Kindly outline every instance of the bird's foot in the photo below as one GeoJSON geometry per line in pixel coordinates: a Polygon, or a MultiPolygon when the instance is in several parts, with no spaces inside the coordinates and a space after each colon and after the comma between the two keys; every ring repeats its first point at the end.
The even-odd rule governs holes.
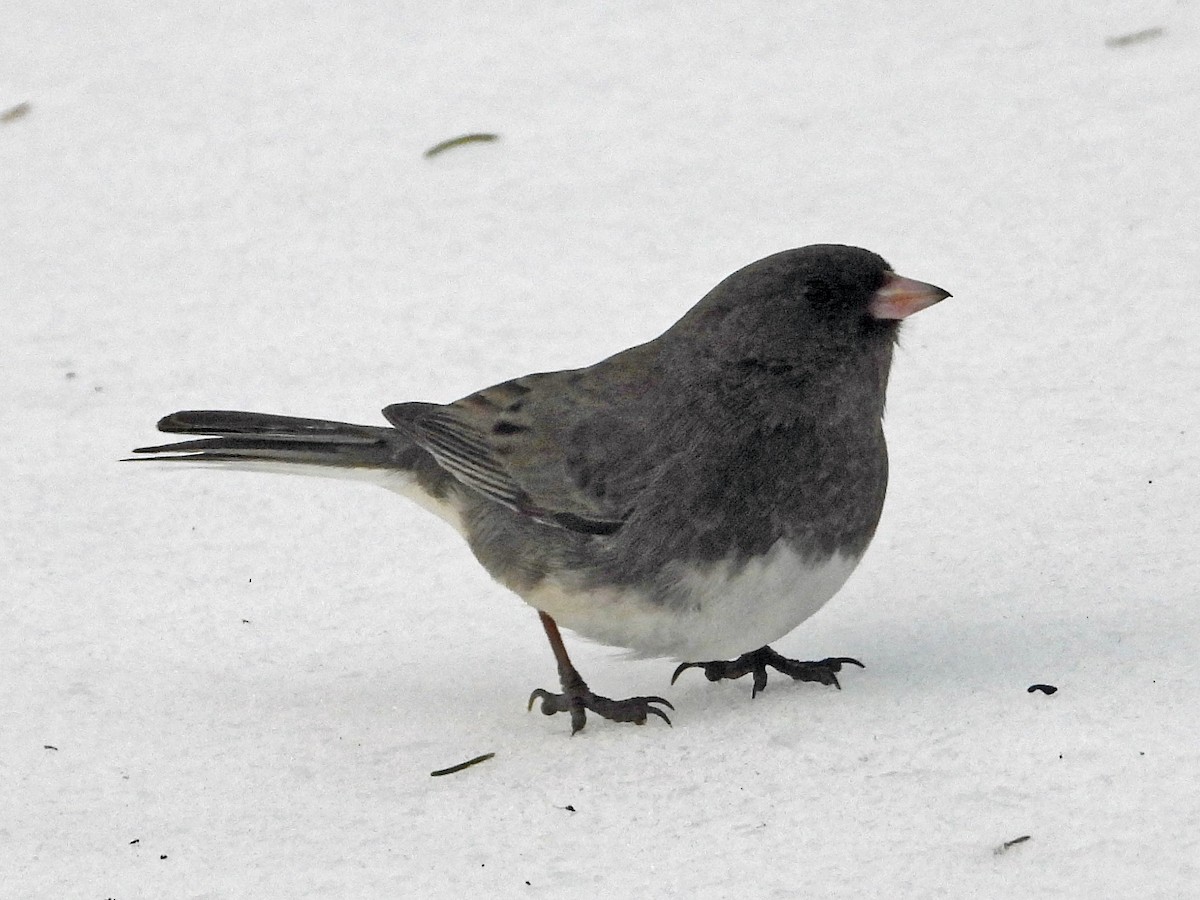
{"type": "Polygon", "coordinates": [[[541,700],[541,712],[547,716],[562,712],[570,712],[573,735],[583,729],[586,723],[586,710],[612,721],[632,723],[639,725],[645,724],[649,715],[656,715],[670,725],[670,719],[662,710],[653,705],[658,703],[674,711],[673,705],[665,699],[657,696],[642,696],[616,700],[594,694],[579,677],[564,679],[563,692],[556,694],[540,688],[533,691],[529,700],[528,709],[532,709],[535,702],[541,700]]]}
{"type": "Polygon", "coordinates": [[[671,680],[672,685],[683,671],[696,667],[702,668],[707,679],[712,682],[727,679],[736,679],[753,672],[752,699],[767,685],[767,665],[799,681],[815,682],[840,688],[836,674],[845,663],[865,668],[861,662],[852,658],[828,658],[817,661],[799,661],[783,657],[767,645],[757,650],[743,655],[732,661],[720,661],[683,663],[676,668],[671,680]]]}

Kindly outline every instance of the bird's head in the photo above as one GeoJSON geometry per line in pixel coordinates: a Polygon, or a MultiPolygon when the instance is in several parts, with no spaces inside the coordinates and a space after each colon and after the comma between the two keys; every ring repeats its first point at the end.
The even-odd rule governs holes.
{"type": "Polygon", "coordinates": [[[941,288],[896,274],[881,256],[861,248],[839,245],[813,245],[774,254],[749,265],[725,278],[668,332],[676,339],[692,345],[703,354],[724,363],[749,360],[777,366],[817,364],[831,355],[892,345],[901,320],[950,296],[941,288]]]}

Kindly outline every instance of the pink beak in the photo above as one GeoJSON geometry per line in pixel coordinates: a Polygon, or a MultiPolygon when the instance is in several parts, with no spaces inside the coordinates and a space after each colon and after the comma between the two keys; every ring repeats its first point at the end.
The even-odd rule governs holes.
{"type": "Polygon", "coordinates": [[[900,320],[935,304],[953,295],[948,292],[933,285],[904,277],[889,272],[884,286],[875,292],[869,304],[869,312],[874,317],[880,319],[900,320]]]}

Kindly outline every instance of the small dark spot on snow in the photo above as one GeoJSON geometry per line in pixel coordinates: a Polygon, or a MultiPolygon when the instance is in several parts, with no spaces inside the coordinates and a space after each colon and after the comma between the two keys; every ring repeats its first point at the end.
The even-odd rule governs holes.
{"type": "Polygon", "coordinates": [[[1039,691],[1047,695],[1051,695],[1057,692],[1058,688],[1056,686],[1045,684],[1033,684],[1028,687],[1027,692],[1032,693],[1039,691]]]}
{"type": "Polygon", "coordinates": [[[129,842],[130,845],[136,845],[140,843],[140,839],[134,839],[129,842]]]}
{"type": "Polygon", "coordinates": [[[1000,855],[1012,847],[1030,840],[1031,836],[1029,835],[1023,835],[1004,842],[993,851],[994,855],[1000,855]]]}
{"type": "Polygon", "coordinates": [[[57,746],[51,745],[45,744],[47,745],[43,745],[44,749],[57,751],[59,749],[57,746]]]}
{"type": "Polygon", "coordinates": [[[1164,29],[1156,26],[1133,32],[1107,38],[1104,43],[1111,48],[1121,48],[1151,40],[1163,35],[1164,29]]]}
{"type": "Polygon", "coordinates": [[[164,860],[168,858],[166,854],[162,854],[159,858],[160,860],[164,860]]]}
{"type": "Polygon", "coordinates": [[[491,133],[470,133],[442,141],[426,150],[423,154],[425,158],[432,158],[449,149],[473,143],[484,143],[498,140],[499,135],[491,133]]]}
{"type": "Polygon", "coordinates": [[[459,772],[473,766],[491,759],[495,756],[495,752],[490,752],[478,756],[459,764],[442,769],[436,770],[430,773],[431,777],[438,777],[459,772]]]}
{"type": "Polygon", "coordinates": [[[0,115],[0,121],[6,124],[17,120],[27,115],[32,108],[30,102],[21,102],[3,111],[0,115]]]}

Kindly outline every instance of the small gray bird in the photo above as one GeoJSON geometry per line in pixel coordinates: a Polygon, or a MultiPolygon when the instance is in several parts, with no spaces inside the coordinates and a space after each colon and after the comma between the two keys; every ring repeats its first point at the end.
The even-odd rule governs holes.
{"type": "Polygon", "coordinates": [[[753,673],[753,695],[766,686],[767,665],[798,680],[838,686],[836,674],[849,657],[796,662],[766,646],[801,624],[836,593],[863,557],[881,514],[889,472],[882,420],[887,382],[900,320],[951,295],[938,287],[898,276],[877,254],[844,245],[814,245],[772,255],[729,275],[663,335],[586,368],[528,375],[484,389],[448,405],[413,401],[385,407],[386,427],[234,411],[180,411],[160,420],[159,431],[206,437],[134,450],[157,459],[282,471],[316,467],[326,473],[365,477],[409,496],[456,527],[487,571],[538,611],[557,662],[562,692],[533,691],[545,715],[569,711],[573,733],[584,727],[588,710],[610,720],[643,724],[651,713],[668,722],[669,701],[652,695],[615,700],[592,693],[567,656],[557,624],[600,643],[627,648],[638,656],[682,659],[671,681],[689,667],[701,667],[710,682],[753,673]]]}

